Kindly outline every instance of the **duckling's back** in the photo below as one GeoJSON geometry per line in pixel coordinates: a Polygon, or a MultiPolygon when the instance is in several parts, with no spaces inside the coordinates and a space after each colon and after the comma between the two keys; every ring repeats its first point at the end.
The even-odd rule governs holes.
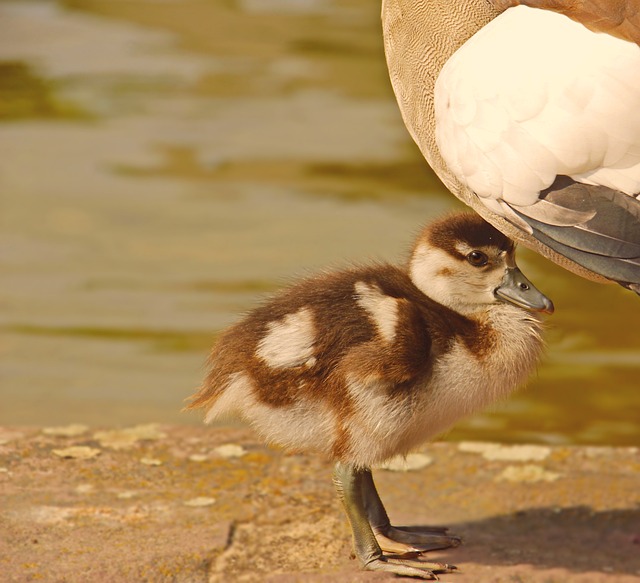
{"type": "Polygon", "coordinates": [[[317,450],[335,458],[344,458],[350,449],[348,427],[355,425],[372,427],[372,439],[382,439],[398,430],[398,426],[410,417],[415,381],[429,376],[432,366],[432,352],[445,349],[448,335],[434,332],[432,306],[437,305],[415,288],[406,273],[395,267],[385,265],[326,274],[307,279],[288,289],[251,313],[221,336],[209,358],[209,372],[199,392],[193,397],[188,409],[202,408],[206,410],[206,422],[235,415],[248,422],[268,440],[291,449],[317,450]]]}

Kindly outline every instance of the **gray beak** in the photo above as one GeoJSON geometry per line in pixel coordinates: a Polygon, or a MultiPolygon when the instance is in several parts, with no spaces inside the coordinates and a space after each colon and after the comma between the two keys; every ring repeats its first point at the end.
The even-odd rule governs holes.
{"type": "Polygon", "coordinates": [[[512,268],[508,268],[500,286],[493,292],[497,297],[502,300],[531,311],[551,314],[554,310],[554,306],[551,300],[541,293],[524,275],[517,266],[512,268]]]}

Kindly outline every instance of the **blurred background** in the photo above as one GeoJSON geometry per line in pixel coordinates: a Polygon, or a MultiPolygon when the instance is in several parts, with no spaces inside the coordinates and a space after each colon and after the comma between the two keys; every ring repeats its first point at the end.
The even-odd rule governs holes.
{"type": "MultiPolygon", "coordinates": [[[[403,126],[389,83],[382,48],[377,0],[24,0],[0,3],[0,383],[0,424],[64,424],[73,422],[118,426],[144,422],[201,423],[197,415],[181,413],[182,402],[200,382],[207,353],[218,331],[291,279],[322,268],[370,260],[402,260],[421,223],[460,206],[432,175],[403,126]]],[[[508,401],[455,427],[445,438],[548,443],[636,444],[640,443],[640,299],[620,288],[589,283],[521,248],[518,261],[529,278],[556,303],[556,314],[549,319],[547,356],[529,385],[508,401]]]]}

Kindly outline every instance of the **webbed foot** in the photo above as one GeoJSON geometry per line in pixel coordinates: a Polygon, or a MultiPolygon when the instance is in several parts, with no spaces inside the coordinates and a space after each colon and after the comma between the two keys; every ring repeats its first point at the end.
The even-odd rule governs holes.
{"type": "Polygon", "coordinates": [[[394,554],[412,554],[458,547],[462,541],[461,537],[447,534],[447,529],[440,527],[419,526],[411,527],[395,527],[390,525],[380,527],[372,526],[377,541],[383,551],[394,554]]]}
{"type": "Polygon", "coordinates": [[[442,563],[437,563],[424,561],[392,558],[384,556],[372,558],[372,559],[362,565],[365,570],[389,572],[401,576],[418,578],[428,580],[438,580],[437,573],[447,573],[456,569],[455,566],[442,563]]]}
{"type": "Polygon", "coordinates": [[[431,547],[442,548],[459,544],[459,538],[446,535],[446,529],[431,528],[415,529],[397,528],[390,526],[388,520],[377,520],[373,523],[386,525],[372,527],[371,518],[382,519],[382,512],[386,515],[373,486],[370,470],[338,462],[334,470],[334,483],[345,510],[352,529],[355,556],[365,570],[390,572],[400,576],[414,577],[430,580],[437,580],[437,572],[451,572],[456,567],[443,563],[424,561],[417,558],[423,551],[417,545],[414,547],[405,542],[393,541],[388,535],[404,540],[418,540],[431,547]],[[385,555],[374,533],[374,529],[384,534],[385,540],[390,542],[390,552],[398,556],[385,555]]]}

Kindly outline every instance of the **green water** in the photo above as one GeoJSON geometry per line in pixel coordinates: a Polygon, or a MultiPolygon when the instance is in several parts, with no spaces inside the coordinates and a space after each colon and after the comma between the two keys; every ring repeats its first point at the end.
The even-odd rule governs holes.
{"type": "MultiPolygon", "coordinates": [[[[295,276],[353,261],[401,259],[422,222],[458,205],[431,174],[403,127],[388,83],[382,51],[377,3],[364,0],[73,1],[63,2],[0,2],[0,329],[0,424],[60,424],[78,421],[96,425],[121,425],[148,421],[198,423],[200,419],[180,413],[182,402],[201,379],[203,362],[216,334],[259,300],[295,276]]],[[[519,261],[528,277],[556,302],[556,314],[549,320],[547,356],[529,385],[511,400],[458,426],[448,437],[563,443],[639,444],[640,440],[640,300],[619,288],[588,283],[523,250],[519,261]]]]}

